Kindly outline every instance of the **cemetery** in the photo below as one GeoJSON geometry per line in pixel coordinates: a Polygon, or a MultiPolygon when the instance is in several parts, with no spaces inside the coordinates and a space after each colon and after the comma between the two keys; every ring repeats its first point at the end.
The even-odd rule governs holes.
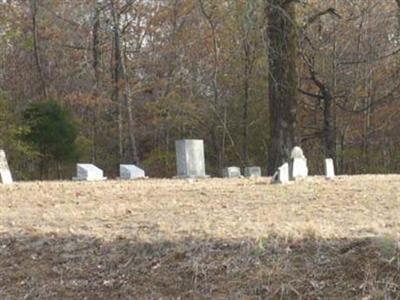
{"type": "Polygon", "coordinates": [[[236,299],[262,300],[311,299],[400,300],[400,1],[364,0],[158,0],[24,1],[0,0],[0,300],[131,300],[236,299]]]}
{"type": "Polygon", "coordinates": [[[356,293],[351,287],[367,284],[376,285],[379,292],[386,291],[378,282],[383,279],[398,285],[398,266],[400,247],[390,236],[397,236],[400,231],[400,175],[335,176],[333,159],[322,161],[326,173],[309,177],[306,159],[301,148],[295,146],[288,161],[279,168],[273,177],[263,177],[261,167],[244,167],[243,175],[240,167],[227,167],[222,170],[222,179],[207,176],[203,140],[182,140],[176,142],[177,177],[168,179],[146,178],[145,171],[135,165],[121,164],[119,179],[107,178],[101,169],[92,164],[77,164],[76,175],[71,181],[31,182],[13,182],[4,151],[0,152],[2,183],[0,187],[0,298],[13,299],[27,299],[32,295],[40,299],[57,299],[93,297],[97,299],[114,299],[121,296],[134,295],[138,298],[173,296],[218,298],[220,294],[227,298],[244,297],[256,298],[282,288],[285,281],[284,293],[289,299],[301,295],[311,299],[322,294],[326,297],[336,297],[338,289],[349,299],[356,293]],[[369,260],[368,270],[363,263],[366,254],[369,260]],[[373,272],[370,279],[364,278],[366,272],[373,272]]]}

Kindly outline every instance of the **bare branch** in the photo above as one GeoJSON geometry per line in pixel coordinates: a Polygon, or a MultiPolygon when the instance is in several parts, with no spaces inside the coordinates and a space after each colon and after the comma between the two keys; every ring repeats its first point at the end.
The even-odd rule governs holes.
{"type": "Polygon", "coordinates": [[[309,18],[307,22],[303,27],[303,31],[305,29],[318,19],[323,16],[329,14],[340,19],[342,18],[336,11],[335,9],[331,7],[323,11],[318,12],[309,18]]]}
{"type": "Polygon", "coordinates": [[[304,89],[299,88],[298,91],[303,94],[305,95],[313,98],[322,99],[322,96],[321,95],[313,94],[303,90],[304,89]]]}

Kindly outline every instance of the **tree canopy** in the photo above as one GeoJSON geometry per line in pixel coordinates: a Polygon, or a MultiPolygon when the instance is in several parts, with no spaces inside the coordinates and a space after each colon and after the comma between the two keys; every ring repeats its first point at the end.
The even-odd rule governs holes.
{"type": "MultiPolygon", "coordinates": [[[[400,166],[399,105],[400,9],[397,1],[363,0],[288,1],[284,0],[124,0],[42,1],[0,1],[0,99],[7,121],[1,130],[3,135],[2,147],[7,151],[12,168],[23,178],[37,178],[39,171],[35,150],[37,144],[21,142],[18,138],[28,124],[22,113],[28,104],[54,99],[71,114],[77,125],[77,151],[82,161],[95,163],[111,175],[116,173],[118,163],[136,163],[145,168],[150,176],[171,176],[175,174],[174,140],[185,138],[197,138],[205,140],[208,174],[219,175],[222,168],[231,165],[258,165],[270,173],[287,157],[289,148],[296,144],[302,146],[309,161],[311,173],[322,172],[324,157],[334,157],[339,173],[399,172],[400,166]]],[[[54,160],[63,161],[61,175],[70,178],[75,162],[67,163],[65,151],[54,147],[51,155],[54,160]]],[[[56,177],[60,163],[49,163],[50,177],[56,177]]]]}

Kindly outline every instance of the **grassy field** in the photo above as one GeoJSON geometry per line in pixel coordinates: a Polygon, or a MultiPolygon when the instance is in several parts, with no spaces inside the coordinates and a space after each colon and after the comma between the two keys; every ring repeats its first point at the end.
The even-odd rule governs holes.
{"type": "Polygon", "coordinates": [[[149,180],[130,182],[111,181],[94,183],[74,182],[48,182],[18,183],[11,186],[0,186],[0,299],[251,299],[400,299],[400,176],[367,176],[339,177],[333,182],[317,177],[286,185],[271,185],[267,178],[257,180],[239,179],[232,180],[208,179],[192,183],[184,180],[149,180]]]}

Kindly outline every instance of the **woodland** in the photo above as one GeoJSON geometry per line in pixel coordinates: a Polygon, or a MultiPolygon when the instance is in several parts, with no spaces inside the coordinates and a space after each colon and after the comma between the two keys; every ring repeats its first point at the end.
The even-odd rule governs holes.
{"type": "Polygon", "coordinates": [[[288,157],[293,146],[300,145],[307,156],[311,174],[322,173],[324,158],[333,158],[339,174],[382,173],[400,172],[400,105],[400,0],[96,0],[0,0],[0,148],[5,149],[14,177],[21,180],[71,178],[77,162],[93,163],[103,169],[108,176],[116,175],[119,163],[133,163],[142,167],[150,177],[169,177],[175,175],[175,139],[204,139],[208,174],[218,176],[223,167],[259,165],[268,176],[288,157]]]}

